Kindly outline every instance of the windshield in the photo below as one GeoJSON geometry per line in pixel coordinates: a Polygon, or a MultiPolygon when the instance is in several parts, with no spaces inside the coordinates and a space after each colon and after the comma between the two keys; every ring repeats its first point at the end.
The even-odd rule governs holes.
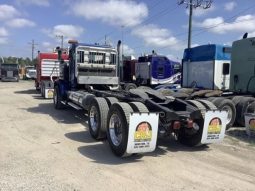
{"type": "Polygon", "coordinates": [[[18,65],[16,64],[2,64],[1,67],[1,69],[11,70],[18,69],[18,65]]]}

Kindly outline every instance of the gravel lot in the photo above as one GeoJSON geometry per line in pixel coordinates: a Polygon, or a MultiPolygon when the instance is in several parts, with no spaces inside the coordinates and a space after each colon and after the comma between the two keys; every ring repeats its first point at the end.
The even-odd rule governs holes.
{"type": "Polygon", "coordinates": [[[33,86],[33,81],[21,81],[17,83],[6,83],[0,82],[0,106],[1,110],[0,115],[0,191],[11,190],[43,191],[48,190],[56,191],[69,190],[73,191],[94,190],[143,190],[147,191],[168,190],[214,190],[255,190],[255,138],[247,137],[243,128],[234,128],[229,131],[223,143],[195,148],[189,148],[181,145],[173,139],[163,139],[159,140],[157,149],[153,153],[122,159],[115,157],[109,147],[107,141],[97,142],[90,137],[86,123],[87,119],[84,113],[76,111],[70,108],[60,111],[55,110],[51,100],[42,99],[33,86]]]}

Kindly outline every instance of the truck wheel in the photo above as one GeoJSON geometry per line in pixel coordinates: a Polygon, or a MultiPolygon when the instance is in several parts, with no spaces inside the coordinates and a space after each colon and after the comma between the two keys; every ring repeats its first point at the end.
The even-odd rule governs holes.
{"type": "Polygon", "coordinates": [[[230,100],[225,98],[217,98],[212,101],[215,104],[219,110],[223,110],[227,111],[227,118],[226,125],[226,129],[228,129],[233,126],[234,123],[236,118],[236,109],[234,104],[233,101],[230,100]]]}
{"type": "Polygon", "coordinates": [[[240,101],[243,97],[244,96],[234,96],[232,99],[232,102],[234,103],[235,107],[240,101]]]}
{"type": "Polygon", "coordinates": [[[118,101],[118,99],[114,97],[107,97],[105,98],[109,107],[115,103],[119,102],[118,101]]]}
{"type": "Polygon", "coordinates": [[[254,101],[255,99],[252,97],[242,97],[240,101],[236,106],[237,116],[236,121],[239,125],[244,126],[245,126],[245,120],[244,115],[247,111],[248,105],[254,101]]]}
{"type": "Polygon", "coordinates": [[[247,108],[247,113],[255,113],[255,101],[251,103],[250,103],[247,108]]]}
{"type": "Polygon", "coordinates": [[[213,110],[217,110],[217,107],[211,102],[207,100],[201,100],[203,99],[199,100],[196,100],[203,104],[206,108],[206,109],[213,110]]]}
{"type": "Polygon", "coordinates": [[[131,89],[135,89],[138,87],[133,83],[126,83],[124,86],[125,91],[129,91],[131,89]]]}
{"type": "Polygon", "coordinates": [[[60,95],[60,91],[58,86],[55,86],[53,94],[53,99],[54,105],[56,109],[62,109],[64,107],[62,103],[61,104],[62,99],[60,95]]]}
{"type": "Polygon", "coordinates": [[[193,121],[193,128],[181,128],[177,135],[178,141],[183,144],[187,146],[197,146],[201,144],[201,141],[203,129],[203,124],[204,120],[202,118],[193,121]]]}
{"type": "Polygon", "coordinates": [[[106,130],[107,120],[107,116],[109,109],[108,105],[105,99],[103,98],[93,98],[90,105],[88,110],[89,120],[89,131],[92,137],[97,140],[106,138],[106,130]]]}
{"type": "Polygon", "coordinates": [[[143,103],[139,102],[130,102],[129,104],[135,113],[136,112],[147,112],[148,114],[149,110],[147,108],[143,103]]]}
{"type": "Polygon", "coordinates": [[[114,103],[110,108],[107,119],[107,136],[110,146],[112,150],[115,155],[120,157],[127,156],[126,152],[128,139],[129,123],[130,113],[134,111],[133,110],[129,104],[121,102],[117,102],[119,103],[114,103]]]}
{"type": "Polygon", "coordinates": [[[187,100],[188,104],[189,103],[201,111],[202,116],[204,117],[206,111],[206,107],[201,103],[199,101],[193,100],[187,100]]]}

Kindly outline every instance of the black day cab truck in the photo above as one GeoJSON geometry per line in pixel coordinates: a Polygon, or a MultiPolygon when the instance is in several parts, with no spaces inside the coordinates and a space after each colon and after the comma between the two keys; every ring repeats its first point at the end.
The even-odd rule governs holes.
{"type": "Polygon", "coordinates": [[[2,64],[1,65],[1,81],[6,82],[13,82],[11,81],[18,82],[19,80],[19,65],[17,64],[10,64],[4,63],[2,64]]]}
{"type": "MultiPolygon", "coordinates": [[[[89,117],[88,121],[89,131],[92,137],[97,140],[107,138],[114,154],[120,157],[129,155],[136,153],[150,152],[155,150],[157,140],[158,136],[165,136],[174,133],[180,142],[189,146],[195,146],[201,144],[215,143],[222,141],[225,133],[226,121],[227,112],[216,110],[200,110],[200,106],[208,103],[202,100],[198,101],[194,105],[192,100],[183,100],[170,96],[166,96],[155,90],[144,88],[131,89],[128,91],[119,90],[119,83],[118,71],[119,63],[119,54],[120,40],[116,49],[107,45],[89,44],[79,43],[76,41],[69,41],[70,45],[69,54],[69,60],[65,62],[64,60],[60,61],[60,74],[59,79],[54,82],[54,92],[53,101],[56,109],[62,109],[64,105],[68,105],[76,109],[85,111],[89,117]]],[[[61,51],[59,51],[59,58],[61,58],[61,51]]]]}

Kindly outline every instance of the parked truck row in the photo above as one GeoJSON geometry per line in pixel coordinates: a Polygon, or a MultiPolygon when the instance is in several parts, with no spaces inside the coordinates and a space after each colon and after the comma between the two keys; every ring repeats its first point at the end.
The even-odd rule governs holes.
{"type": "Polygon", "coordinates": [[[192,88],[194,91],[190,94],[186,96],[193,99],[200,98],[205,98],[212,102],[218,109],[226,110],[228,113],[227,128],[231,127],[235,124],[241,126],[245,126],[245,113],[254,113],[255,109],[254,97],[255,89],[255,58],[254,56],[255,38],[246,38],[233,42],[232,47],[228,46],[214,45],[204,45],[185,50],[183,60],[183,69],[182,88],[192,88]]]}
{"type": "Polygon", "coordinates": [[[154,54],[141,57],[136,61],[129,60],[120,64],[119,43],[116,49],[108,45],[88,44],[70,41],[69,51],[64,53],[59,48],[57,53],[38,53],[37,76],[35,83],[36,88],[40,89],[43,97],[53,97],[54,104],[56,109],[62,109],[67,105],[79,110],[83,110],[89,117],[88,125],[91,136],[97,140],[107,138],[114,153],[118,156],[125,156],[133,153],[148,152],[155,150],[157,137],[175,134],[180,142],[190,146],[218,142],[223,139],[225,130],[236,124],[243,126],[245,122],[244,117],[247,112],[254,113],[255,103],[253,88],[255,72],[249,68],[255,68],[253,56],[254,38],[235,41],[232,46],[225,46],[212,44],[200,46],[184,50],[182,65],[171,61],[165,57],[154,54]],[[172,84],[161,86],[155,89],[149,88],[168,81],[172,84]],[[181,88],[172,89],[174,82],[181,82],[181,88]],[[144,84],[148,87],[137,87],[144,84]]]}

